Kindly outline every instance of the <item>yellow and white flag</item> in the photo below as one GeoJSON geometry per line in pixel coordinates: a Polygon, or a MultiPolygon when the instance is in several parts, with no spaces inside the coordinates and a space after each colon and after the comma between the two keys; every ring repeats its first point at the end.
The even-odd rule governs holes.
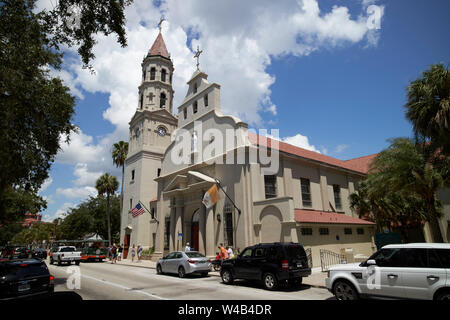
{"type": "Polygon", "coordinates": [[[202,202],[205,206],[205,207],[209,209],[210,208],[220,199],[219,192],[216,184],[214,184],[205,194],[202,202]]]}

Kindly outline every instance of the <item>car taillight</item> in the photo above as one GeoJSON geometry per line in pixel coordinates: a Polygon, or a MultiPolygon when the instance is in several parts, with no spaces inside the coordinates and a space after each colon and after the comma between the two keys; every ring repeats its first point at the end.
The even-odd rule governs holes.
{"type": "Polygon", "coordinates": [[[64,257],[64,254],[61,254],[61,257],[64,257]]]}
{"type": "Polygon", "coordinates": [[[283,270],[289,270],[289,264],[288,260],[283,260],[281,261],[282,269],[283,270]]]}
{"type": "Polygon", "coordinates": [[[28,265],[26,264],[20,264],[20,267],[26,267],[28,265]]]}
{"type": "Polygon", "coordinates": [[[55,283],[54,282],[54,276],[50,275],[49,278],[50,285],[51,284],[55,283]]]}
{"type": "Polygon", "coordinates": [[[189,263],[194,264],[198,262],[193,260],[188,260],[189,263]]]}

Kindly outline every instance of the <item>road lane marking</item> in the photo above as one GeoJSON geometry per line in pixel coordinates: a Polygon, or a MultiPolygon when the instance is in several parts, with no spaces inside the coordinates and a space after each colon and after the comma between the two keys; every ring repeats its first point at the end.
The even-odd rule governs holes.
{"type": "Polygon", "coordinates": [[[146,295],[150,297],[155,298],[161,300],[171,300],[167,298],[166,298],[140,290],[133,290],[133,288],[131,288],[115,283],[101,279],[101,280],[94,277],[89,276],[85,275],[82,275],[82,277],[99,282],[112,286],[113,286],[126,290],[130,292],[134,292],[146,295]]]}

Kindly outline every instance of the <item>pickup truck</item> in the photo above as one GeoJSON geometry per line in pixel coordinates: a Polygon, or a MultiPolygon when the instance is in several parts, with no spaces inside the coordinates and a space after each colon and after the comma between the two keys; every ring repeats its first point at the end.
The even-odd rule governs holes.
{"type": "Polygon", "coordinates": [[[58,265],[60,265],[64,262],[65,263],[71,264],[71,262],[75,262],[76,265],[80,265],[79,264],[81,260],[81,252],[75,250],[77,249],[73,246],[58,246],[60,247],[53,248],[50,257],[50,264],[52,264],[56,261],[58,265]]]}

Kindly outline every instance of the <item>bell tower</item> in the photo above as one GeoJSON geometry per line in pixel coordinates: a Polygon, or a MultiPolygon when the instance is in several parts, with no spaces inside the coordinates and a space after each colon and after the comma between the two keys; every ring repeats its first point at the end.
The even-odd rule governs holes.
{"type": "Polygon", "coordinates": [[[177,119],[172,113],[173,94],[172,79],[174,68],[161,32],[161,19],[159,34],[150,49],[145,56],[141,64],[142,74],[141,82],[138,88],[138,104],[134,115],[129,123],[129,147],[125,165],[124,189],[123,206],[121,216],[121,225],[120,240],[125,249],[139,244],[145,248],[154,246],[152,234],[154,227],[149,213],[150,203],[157,197],[157,184],[154,180],[160,173],[162,160],[165,152],[171,141],[171,136],[177,127],[177,119]],[[145,213],[135,217],[132,216],[131,211],[139,201],[147,209],[145,213]]]}

